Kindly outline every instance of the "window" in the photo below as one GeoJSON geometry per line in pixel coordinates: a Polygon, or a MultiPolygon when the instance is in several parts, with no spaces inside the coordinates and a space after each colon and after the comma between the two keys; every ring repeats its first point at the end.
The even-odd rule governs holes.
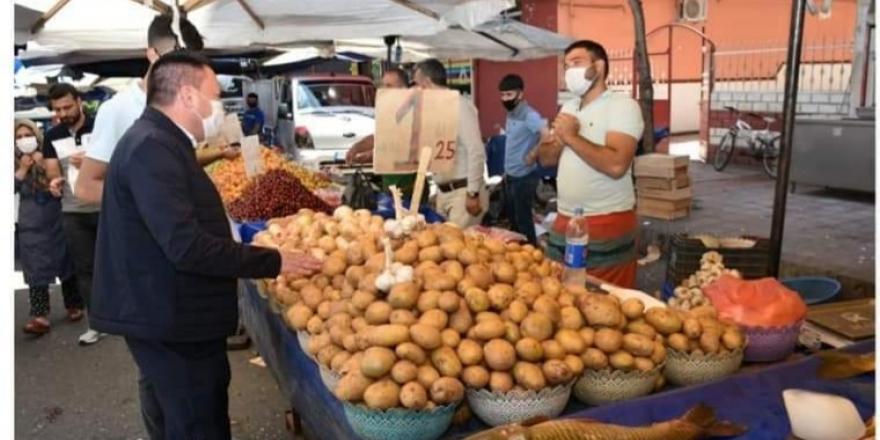
{"type": "Polygon", "coordinates": [[[302,109],[318,109],[332,107],[374,107],[374,89],[372,85],[353,83],[323,83],[317,82],[309,83],[298,83],[297,96],[297,108],[302,109]]]}

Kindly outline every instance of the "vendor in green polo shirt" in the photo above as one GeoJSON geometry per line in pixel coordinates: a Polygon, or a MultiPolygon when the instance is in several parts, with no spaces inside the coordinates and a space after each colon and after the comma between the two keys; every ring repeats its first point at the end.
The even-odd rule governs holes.
{"type": "MultiPolygon", "coordinates": [[[[372,163],[374,146],[374,136],[370,135],[355,143],[346,155],[346,163],[351,164],[363,164],[372,163]]],[[[403,193],[404,198],[410,198],[414,187],[416,174],[387,175],[382,175],[383,191],[387,191],[390,186],[397,186],[403,193]]],[[[407,88],[409,82],[406,72],[399,68],[391,68],[386,70],[382,77],[382,88],[407,88]]],[[[423,194],[422,200],[427,200],[427,194],[423,194]]]]}

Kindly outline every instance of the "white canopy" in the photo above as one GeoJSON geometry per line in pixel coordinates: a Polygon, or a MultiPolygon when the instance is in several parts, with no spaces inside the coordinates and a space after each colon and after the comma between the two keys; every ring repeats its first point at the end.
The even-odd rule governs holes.
{"type": "MultiPolygon", "coordinates": [[[[187,0],[181,7],[205,38],[206,48],[238,48],[256,45],[278,45],[299,41],[362,38],[379,38],[386,35],[433,35],[454,25],[469,30],[515,5],[514,0],[187,0]]],[[[146,29],[158,11],[171,11],[169,0],[15,0],[16,6],[22,6],[51,15],[40,30],[30,35],[30,39],[57,53],[102,50],[143,50],[146,46],[146,29]]]]}

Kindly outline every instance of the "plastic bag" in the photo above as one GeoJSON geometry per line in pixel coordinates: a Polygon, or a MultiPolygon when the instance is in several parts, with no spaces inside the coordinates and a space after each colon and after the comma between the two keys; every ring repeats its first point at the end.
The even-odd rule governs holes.
{"type": "Polygon", "coordinates": [[[353,209],[366,209],[371,211],[375,210],[377,205],[376,200],[376,191],[368,177],[358,170],[353,174],[351,182],[346,191],[345,200],[345,204],[353,209]]]}
{"type": "Polygon", "coordinates": [[[727,275],[723,275],[718,280],[704,288],[704,293],[711,301],[718,312],[720,319],[732,321],[743,326],[775,327],[792,325],[806,317],[807,307],[801,297],[795,292],[787,288],[777,280],[773,278],[766,278],[755,280],[743,280],[727,275]]]}

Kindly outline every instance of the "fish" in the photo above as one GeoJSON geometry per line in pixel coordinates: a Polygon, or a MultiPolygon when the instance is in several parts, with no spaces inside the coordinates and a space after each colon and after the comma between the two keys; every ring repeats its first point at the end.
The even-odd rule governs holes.
{"type": "Polygon", "coordinates": [[[840,380],[858,376],[862,374],[874,371],[876,362],[875,353],[857,354],[835,351],[826,351],[817,353],[817,357],[822,361],[818,371],[818,376],[823,379],[840,380]]]}
{"type": "Polygon", "coordinates": [[[747,427],[716,419],[714,409],[704,404],[699,404],[678,418],[650,425],[633,427],[620,425],[608,424],[593,420],[579,419],[568,419],[548,420],[544,418],[533,419],[525,422],[509,424],[487,430],[470,436],[465,440],[695,440],[716,437],[724,437],[741,435],[747,431],[747,427]]]}

